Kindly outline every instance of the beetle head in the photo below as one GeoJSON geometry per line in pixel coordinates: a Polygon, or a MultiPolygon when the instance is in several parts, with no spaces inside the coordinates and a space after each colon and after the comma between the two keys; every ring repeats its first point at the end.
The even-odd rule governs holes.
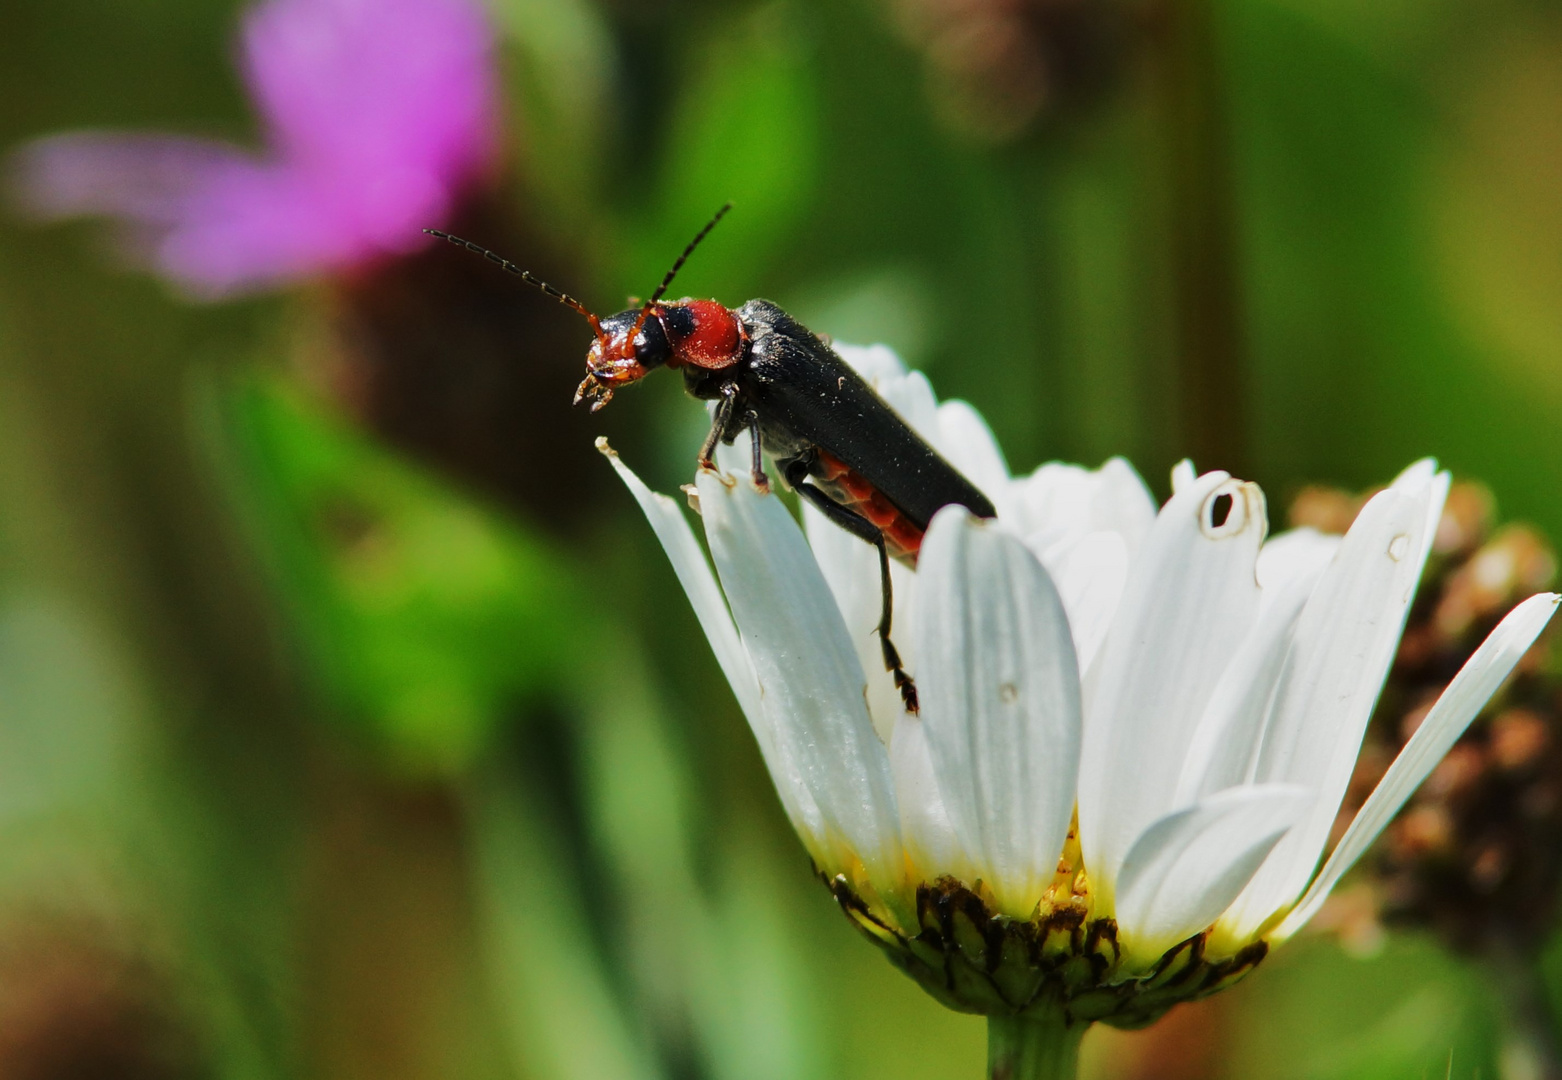
{"type": "Polygon", "coordinates": [[[638,380],[656,368],[665,365],[671,356],[671,348],[661,322],[648,305],[626,310],[601,321],[601,332],[591,345],[586,358],[587,375],[577,390],[575,401],[592,398],[592,412],[600,408],[611,398],[613,390],[638,380]]]}
{"type": "Polygon", "coordinates": [[[595,339],[587,354],[587,375],[578,386],[573,403],[590,398],[592,412],[609,402],[615,388],[641,379],[652,369],[666,364],[672,352],[660,319],[652,317],[657,304],[691,253],[731,208],[731,202],[723,206],[685,248],[647,302],[602,321],[579,301],[484,247],[433,228],[423,231],[480,255],[581,314],[590,323],[595,339]]]}
{"type": "Polygon", "coordinates": [[[731,208],[730,202],[723,206],[689,243],[666,274],[652,296],[639,307],[627,310],[593,325],[597,338],[587,355],[588,374],[577,389],[575,403],[592,397],[591,411],[597,411],[610,400],[614,389],[642,378],[652,369],[666,364],[671,354],[670,346],[659,318],[651,317],[659,301],[692,252],[731,208]]]}

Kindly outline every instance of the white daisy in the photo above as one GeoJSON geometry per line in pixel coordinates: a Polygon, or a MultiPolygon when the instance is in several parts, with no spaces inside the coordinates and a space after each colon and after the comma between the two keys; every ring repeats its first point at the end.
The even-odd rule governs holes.
{"type": "Polygon", "coordinates": [[[1559,597],[1540,594],[1517,607],[1464,666],[1319,870],[1372,708],[1390,665],[1449,483],[1430,460],[1416,463],[1368,503],[1343,539],[1300,529],[1268,540],[1264,497],[1257,485],[1179,465],[1172,497],[1158,512],[1144,483],[1122,458],[1093,471],[1054,463],[1012,478],[983,419],[965,402],[938,403],[921,373],[907,373],[889,350],[838,348],[888,402],[995,503],[995,523],[949,506],[930,523],[916,571],[894,566],[895,640],[921,692],[921,715],[907,714],[878,656],[879,579],[876,552],[804,506],[806,538],[780,498],[753,490],[743,444],[723,460],[731,475],[700,474],[697,497],[715,573],[678,503],[652,492],[608,451],[657,533],[754,731],[787,814],[845,911],[899,965],[949,1006],[991,1016],[994,1066],[1020,1078],[1069,1074],[1072,1049],[1090,1020],[1133,1026],[1230,983],[1301,926],[1491,696],[1550,619],[1559,597]]]}

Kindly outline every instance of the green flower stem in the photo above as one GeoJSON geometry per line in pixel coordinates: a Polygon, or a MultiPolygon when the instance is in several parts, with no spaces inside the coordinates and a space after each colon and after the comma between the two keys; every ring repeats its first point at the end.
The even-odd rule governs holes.
{"type": "Polygon", "coordinates": [[[1070,1022],[1060,1012],[1020,1017],[988,1017],[988,1036],[989,1080],[1074,1080],[1077,1071],[1080,1042],[1089,1025],[1084,1022],[1070,1022]]]}

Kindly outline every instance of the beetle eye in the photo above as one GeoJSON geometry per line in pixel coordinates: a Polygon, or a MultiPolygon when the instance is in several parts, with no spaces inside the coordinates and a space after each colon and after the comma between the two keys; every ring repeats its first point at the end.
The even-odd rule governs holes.
{"type": "Polygon", "coordinates": [[[646,321],[634,342],[633,357],[647,369],[663,365],[668,362],[671,352],[667,336],[659,318],[653,317],[646,321]]]}

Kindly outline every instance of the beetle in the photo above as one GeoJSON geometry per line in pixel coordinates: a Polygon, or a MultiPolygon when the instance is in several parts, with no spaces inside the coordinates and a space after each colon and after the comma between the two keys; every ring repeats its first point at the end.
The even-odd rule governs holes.
{"type": "Polygon", "coordinates": [[[605,405],[617,390],[662,367],[681,370],[690,395],[715,402],[713,422],[697,457],[700,468],[715,469],[713,454],[718,441],[731,445],[742,431],[751,432],[751,475],[757,489],[769,491],[763,458],[768,453],[786,483],[839,527],[873,545],[879,555],[882,603],[878,631],[884,663],[910,712],[919,710],[916,690],[891,639],[893,609],[890,559],[914,567],[924,533],[937,510],[956,504],[985,519],[997,516],[991,501],[922,438],[826,343],[774,303],[756,298],[733,310],[715,300],[689,299],[664,303],[662,297],[690,255],[731,208],[729,202],[704,226],[679,256],[649,300],[602,320],[578,301],[483,247],[434,229],[424,231],[480,254],[586,317],[595,336],[574,402],[590,401],[593,412],[605,405]]]}

